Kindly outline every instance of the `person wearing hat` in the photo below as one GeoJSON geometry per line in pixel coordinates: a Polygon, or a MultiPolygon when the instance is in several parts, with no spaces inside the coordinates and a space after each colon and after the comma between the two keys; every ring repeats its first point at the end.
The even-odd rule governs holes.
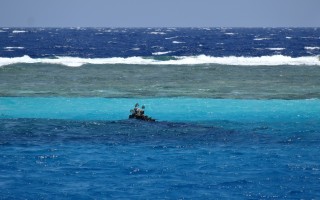
{"type": "Polygon", "coordinates": [[[139,105],[140,104],[136,103],[134,109],[130,110],[131,114],[129,117],[129,118],[133,118],[149,121],[155,121],[155,119],[153,119],[150,117],[146,115],[144,115],[144,112],[145,106],[143,105],[140,110],[139,105]]]}
{"type": "Polygon", "coordinates": [[[134,114],[137,116],[140,116],[141,114],[141,109],[139,108],[139,104],[137,103],[136,102],[134,110],[134,114]]]}

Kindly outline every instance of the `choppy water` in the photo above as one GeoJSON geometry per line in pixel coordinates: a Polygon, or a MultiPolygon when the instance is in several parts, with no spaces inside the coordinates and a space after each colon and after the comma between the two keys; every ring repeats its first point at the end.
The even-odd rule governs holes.
{"type": "Polygon", "coordinates": [[[283,55],[293,57],[315,56],[319,55],[320,49],[319,38],[320,32],[320,28],[148,28],[67,28],[4,28],[0,29],[0,39],[1,57],[19,57],[27,55],[33,58],[51,58],[56,56],[67,57],[90,58],[120,58],[135,57],[158,56],[193,56],[204,55],[216,57],[227,57],[231,56],[242,57],[256,57],[278,55],[283,55]]]}
{"type": "Polygon", "coordinates": [[[32,29],[0,28],[0,199],[183,199],[315,199],[319,198],[320,162],[318,154],[320,147],[320,81],[320,28],[297,29],[280,28],[274,29],[191,28],[185,29],[168,28],[156,29],[112,29],[104,28],[32,29]],[[156,119],[156,122],[145,122],[128,119],[129,111],[136,102],[146,106],[146,114],[156,119]]]}
{"type": "Polygon", "coordinates": [[[306,123],[298,125],[294,123],[262,124],[255,124],[227,122],[216,122],[210,125],[198,125],[190,123],[175,123],[169,122],[147,123],[129,120],[112,122],[104,121],[78,121],[38,119],[1,120],[0,132],[1,136],[1,198],[55,198],[59,199],[124,198],[142,199],[147,198],[210,198],[281,199],[316,198],[320,195],[318,190],[320,164],[318,156],[319,148],[319,123],[306,123]]]}

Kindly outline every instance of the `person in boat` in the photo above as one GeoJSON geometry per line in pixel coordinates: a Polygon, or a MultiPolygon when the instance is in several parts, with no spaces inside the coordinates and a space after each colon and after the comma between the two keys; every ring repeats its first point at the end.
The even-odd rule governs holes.
{"type": "Polygon", "coordinates": [[[140,116],[141,114],[140,115],[141,111],[141,108],[140,110],[139,105],[140,104],[136,103],[134,109],[132,109],[130,110],[131,116],[130,114],[129,118],[136,118],[140,116]]]}
{"type": "Polygon", "coordinates": [[[143,105],[140,110],[140,115],[144,115],[144,112],[145,106],[143,105]]]}
{"type": "Polygon", "coordinates": [[[149,118],[146,114],[145,116],[144,112],[145,106],[143,105],[140,110],[139,105],[137,102],[135,105],[135,108],[132,110],[130,110],[131,114],[129,117],[130,118],[134,118],[144,120],[150,121],[154,121],[154,118],[153,120],[150,116],[149,118]]]}
{"type": "Polygon", "coordinates": [[[142,110],[139,108],[139,104],[137,102],[135,105],[134,111],[134,115],[139,116],[141,116],[142,111],[141,113],[142,110]]]}

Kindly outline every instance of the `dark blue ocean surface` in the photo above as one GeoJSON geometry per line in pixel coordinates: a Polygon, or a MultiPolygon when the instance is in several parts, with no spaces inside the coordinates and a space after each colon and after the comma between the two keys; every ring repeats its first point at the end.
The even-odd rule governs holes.
{"type": "Polygon", "coordinates": [[[320,148],[320,28],[128,28],[0,28],[0,199],[315,199],[319,198],[320,170],[319,152],[320,148]],[[156,119],[156,123],[128,119],[129,112],[137,102],[146,106],[146,114],[156,119]]]}
{"type": "Polygon", "coordinates": [[[316,199],[319,195],[320,166],[318,153],[320,149],[319,122],[298,123],[255,123],[247,124],[223,121],[216,121],[209,125],[201,125],[190,123],[156,122],[144,122],[133,120],[113,121],[81,121],[34,119],[7,119],[0,122],[0,145],[1,197],[5,199],[86,199],[105,198],[146,199],[157,198],[180,199],[185,198],[198,199],[316,199]]]}
{"type": "Polygon", "coordinates": [[[320,28],[148,28],[67,28],[18,28],[0,29],[0,57],[20,57],[26,55],[35,58],[59,56],[64,56],[88,58],[100,58],[121,57],[166,55],[167,56],[191,56],[204,55],[217,57],[232,56],[257,57],[268,55],[284,55],[292,57],[300,57],[320,54],[320,28]]]}

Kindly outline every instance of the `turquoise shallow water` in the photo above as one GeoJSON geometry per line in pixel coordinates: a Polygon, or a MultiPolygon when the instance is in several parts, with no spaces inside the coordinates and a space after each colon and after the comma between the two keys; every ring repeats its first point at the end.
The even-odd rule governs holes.
{"type": "Polygon", "coordinates": [[[0,97],[0,118],[36,118],[59,119],[88,120],[124,120],[128,118],[129,112],[137,102],[146,106],[146,114],[160,121],[184,121],[188,122],[224,120],[243,122],[280,121],[289,121],[320,120],[320,100],[315,99],[307,100],[243,100],[221,99],[182,98],[164,98],[142,99],[112,98],[66,98],[24,97],[0,97]]]}

